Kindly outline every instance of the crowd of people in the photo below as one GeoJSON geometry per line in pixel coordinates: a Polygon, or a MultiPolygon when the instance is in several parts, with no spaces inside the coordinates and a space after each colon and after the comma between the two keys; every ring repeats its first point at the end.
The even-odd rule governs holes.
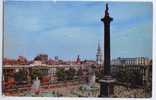
{"type": "Polygon", "coordinates": [[[120,97],[120,98],[124,97],[125,99],[125,97],[132,98],[137,98],[135,97],[140,98],[144,98],[145,96],[145,90],[143,88],[139,89],[141,88],[136,89],[138,88],[133,88],[133,89],[122,86],[117,86],[119,85],[115,86],[114,87],[114,96],[116,97],[120,97]]]}

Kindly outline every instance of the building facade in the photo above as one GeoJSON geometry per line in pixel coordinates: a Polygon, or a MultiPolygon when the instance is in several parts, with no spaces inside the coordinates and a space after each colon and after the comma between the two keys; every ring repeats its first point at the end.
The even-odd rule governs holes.
{"type": "Polygon", "coordinates": [[[122,58],[118,57],[117,59],[113,59],[111,62],[111,65],[149,65],[151,61],[149,58],[143,57],[129,58],[122,58]]]}
{"type": "Polygon", "coordinates": [[[48,55],[46,54],[41,54],[37,55],[34,59],[36,61],[40,61],[44,64],[46,64],[48,61],[48,55]]]}

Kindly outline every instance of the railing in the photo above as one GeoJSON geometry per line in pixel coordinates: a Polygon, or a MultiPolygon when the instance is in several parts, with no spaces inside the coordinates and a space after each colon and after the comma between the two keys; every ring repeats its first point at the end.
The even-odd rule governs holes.
{"type": "MultiPolygon", "coordinates": [[[[40,85],[41,88],[46,88],[44,89],[49,88],[54,88],[68,86],[79,84],[82,84],[83,82],[79,80],[72,80],[70,81],[62,81],[55,83],[51,83],[47,82],[45,83],[41,83],[41,87],[40,85]]],[[[20,84],[16,85],[16,84],[10,86],[12,87],[7,87],[7,84],[2,86],[4,92],[11,92],[19,90],[20,91],[30,91],[31,89],[32,84],[28,83],[29,84],[20,84]]]]}
{"type": "Polygon", "coordinates": [[[48,65],[43,64],[39,65],[3,65],[3,68],[23,68],[36,67],[74,67],[85,66],[89,66],[84,64],[77,65],[79,64],[66,65],[48,65]]]}

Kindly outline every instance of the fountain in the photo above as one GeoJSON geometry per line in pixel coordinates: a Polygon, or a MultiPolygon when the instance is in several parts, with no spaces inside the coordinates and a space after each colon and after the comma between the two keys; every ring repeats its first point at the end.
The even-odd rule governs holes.
{"type": "Polygon", "coordinates": [[[37,76],[35,80],[33,80],[32,88],[31,86],[31,91],[29,92],[27,92],[23,95],[28,96],[34,96],[47,97],[55,97],[58,95],[53,91],[49,91],[47,92],[41,91],[40,86],[40,80],[38,78],[37,76]]]}
{"type": "Polygon", "coordinates": [[[40,81],[37,76],[36,78],[33,82],[31,90],[33,94],[34,93],[35,95],[39,95],[40,91],[40,81]]]}
{"type": "Polygon", "coordinates": [[[95,71],[95,66],[93,64],[89,70],[89,87],[91,88],[95,86],[95,78],[96,80],[95,71]]]}
{"type": "Polygon", "coordinates": [[[95,96],[96,96],[96,92],[97,93],[99,88],[96,86],[96,84],[95,79],[96,81],[95,70],[96,66],[95,65],[91,65],[91,67],[87,70],[89,71],[88,82],[82,85],[81,85],[79,89],[82,93],[81,93],[78,95],[89,97],[87,96],[92,96],[90,97],[95,96]]]}

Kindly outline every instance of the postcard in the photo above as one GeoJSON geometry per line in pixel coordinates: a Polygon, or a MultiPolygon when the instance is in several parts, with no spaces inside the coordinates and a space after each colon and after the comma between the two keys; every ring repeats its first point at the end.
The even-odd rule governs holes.
{"type": "Polygon", "coordinates": [[[4,28],[3,33],[3,50],[2,83],[2,94],[8,97],[12,96],[19,97],[73,97],[85,98],[87,97],[106,98],[152,98],[152,50],[153,28],[153,2],[119,2],[93,1],[95,2],[87,1],[25,1],[5,0],[3,3],[3,24],[4,28]]]}

